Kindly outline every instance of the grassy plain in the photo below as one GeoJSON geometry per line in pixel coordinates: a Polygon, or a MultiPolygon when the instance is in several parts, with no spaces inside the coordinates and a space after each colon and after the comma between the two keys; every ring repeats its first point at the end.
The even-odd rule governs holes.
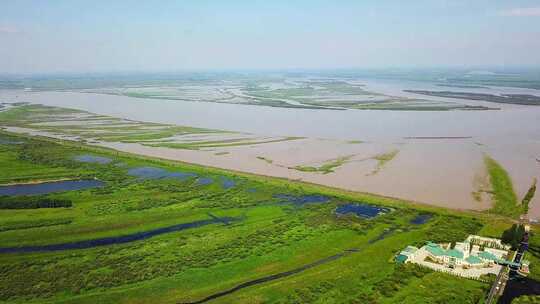
{"type": "Polygon", "coordinates": [[[334,172],[335,169],[341,166],[347,162],[352,156],[352,155],[348,156],[340,157],[339,158],[326,162],[320,166],[295,166],[294,169],[299,171],[308,172],[318,172],[324,174],[328,174],[334,172]]]}
{"type": "Polygon", "coordinates": [[[222,133],[223,131],[181,126],[127,120],[108,116],[98,115],[83,111],[71,109],[33,104],[13,107],[5,111],[0,112],[0,120],[4,126],[28,128],[53,134],[59,134],[69,136],[76,136],[82,140],[95,140],[113,142],[139,142],[161,140],[165,140],[171,137],[182,135],[189,135],[222,133]]]}
{"type": "Polygon", "coordinates": [[[38,198],[72,200],[72,207],[16,210],[0,210],[0,247],[32,246],[64,243],[130,234],[220,216],[234,217],[238,219],[228,224],[219,223],[159,235],[142,241],[77,250],[25,253],[0,253],[0,303],[174,303],[193,302],[251,280],[287,271],[339,254],[343,256],[290,276],[242,289],[232,294],[217,298],[208,303],[419,303],[481,303],[489,284],[455,277],[410,266],[400,266],[391,261],[393,256],[407,245],[422,245],[425,241],[448,242],[463,240],[468,234],[498,235],[510,225],[507,221],[489,214],[458,212],[385,197],[349,192],[308,184],[132,155],[72,142],[17,135],[3,132],[0,137],[25,144],[0,144],[0,167],[17,169],[2,170],[2,180],[6,183],[35,179],[96,178],[106,183],[104,188],[42,195],[38,198]],[[181,179],[141,179],[128,174],[128,170],[139,167],[155,167],[173,172],[189,172],[212,180],[210,184],[199,184],[196,177],[181,179]],[[333,211],[338,205],[353,202],[391,207],[391,212],[369,219],[352,216],[336,216],[333,211]],[[331,197],[327,203],[309,203],[301,205],[282,202],[275,194],[285,194],[297,196],[317,194],[331,197]],[[73,157],[87,154],[111,158],[113,162],[106,164],[76,162],[73,157]],[[410,224],[413,218],[426,212],[434,215],[427,223],[419,225],[410,224]],[[233,187],[224,187],[223,179],[235,181],[233,187]]]}
{"type": "Polygon", "coordinates": [[[490,212],[496,213],[498,214],[515,218],[522,214],[523,208],[518,204],[518,200],[514,190],[512,182],[510,177],[506,171],[497,161],[486,155],[484,159],[488,172],[492,189],[492,194],[494,205],[490,212]]]}
{"type": "Polygon", "coordinates": [[[218,130],[137,121],[117,118],[108,116],[98,115],[83,111],[35,104],[29,105],[25,104],[0,112],[0,120],[4,126],[25,128],[50,134],[66,136],[82,141],[96,141],[130,143],[139,143],[145,146],[192,150],[256,145],[298,140],[305,137],[257,137],[252,135],[218,130]]]}

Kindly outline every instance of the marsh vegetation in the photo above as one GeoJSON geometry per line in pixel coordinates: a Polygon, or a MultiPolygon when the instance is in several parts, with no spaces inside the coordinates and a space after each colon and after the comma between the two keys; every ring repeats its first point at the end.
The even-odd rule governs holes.
{"type": "MultiPolygon", "coordinates": [[[[70,208],[47,208],[16,210],[0,209],[0,242],[2,248],[19,248],[21,252],[10,249],[0,255],[0,300],[15,303],[63,302],[68,303],[114,303],[136,297],[140,300],[164,303],[193,302],[256,279],[293,271],[290,276],[279,277],[270,284],[253,285],[216,299],[215,303],[224,302],[248,303],[255,296],[265,302],[282,303],[311,303],[331,298],[346,302],[416,303],[419,298],[418,286],[429,286],[438,293],[423,293],[421,298],[436,302],[451,294],[456,303],[475,302],[481,299],[489,286],[485,283],[465,280],[408,266],[399,266],[390,261],[393,255],[406,245],[421,244],[426,241],[458,241],[472,233],[498,233],[508,227],[494,223],[488,218],[454,213],[431,207],[412,205],[402,201],[365,194],[346,193],[317,186],[276,179],[239,174],[197,166],[144,158],[71,142],[16,136],[4,133],[10,140],[25,141],[25,145],[0,145],[0,165],[19,169],[1,172],[4,182],[31,180],[34,167],[52,179],[74,177],[96,178],[104,182],[104,187],[34,195],[28,201],[71,201],[70,208]],[[63,244],[86,244],[164,230],[168,232],[125,242],[102,244],[96,247],[71,245],[59,247],[63,244]],[[369,211],[370,217],[347,214],[338,216],[332,211],[347,206],[360,206],[352,211],[369,211]],[[24,253],[23,248],[56,248],[49,252],[24,253]],[[111,159],[111,161],[79,161],[82,155],[111,159]],[[430,215],[429,220],[418,221],[418,216],[430,215]],[[132,174],[136,168],[156,168],[135,171],[144,174],[132,174]],[[188,225],[190,229],[166,230],[188,225]],[[337,260],[329,258],[347,252],[337,260]],[[189,225],[206,221],[209,225],[189,225]]],[[[1,198],[16,205],[17,197],[1,198]]]]}

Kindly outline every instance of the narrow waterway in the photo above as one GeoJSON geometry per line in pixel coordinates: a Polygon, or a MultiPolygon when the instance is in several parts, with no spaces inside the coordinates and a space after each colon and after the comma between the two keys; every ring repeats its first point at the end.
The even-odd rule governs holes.
{"type": "Polygon", "coordinates": [[[121,244],[147,239],[158,235],[194,228],[201,227],[207,225],[220,223],[225,224],[237,220],[236,218],[224,217],[217,217],[210,214],[210,219],[202,220],[179,224],[171,226],[120,236],[110,237],[88,240],[67,243],[47,245],[35,246],[8,247],[0,248],[0,253],[20,253],[39,252],[58,251],[80,249],[85,249],[102,246],[121,244]]]}
{"type": "MultiPolygon", "coordinates": [[[[201,304],[233,293],[242,289],[287,277],[300,273],[307,270],[330,262],[361,251],[364,247],[360,248],[353,248],[345,250],[342,252],[316,261],[291,270],[267,276],[256,279],[239,284],[232,288],[224,291],[213,294],[199,300],[191,302],[179,302],[179,304],[201,304]]],[[[368,241],[368,244],[372,244],[383,239],[393,232],[393,230],[386,230],[375,238],[368,241]]]]}

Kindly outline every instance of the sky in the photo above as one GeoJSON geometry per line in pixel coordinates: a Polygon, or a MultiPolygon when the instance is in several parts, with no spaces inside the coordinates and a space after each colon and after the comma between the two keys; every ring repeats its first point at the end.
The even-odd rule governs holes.
{"type": "Polygon", "coordinates": [[[30,74],[36,73],[81,72],[167,71],[251,69],[305,69],[403,67],[408,68],[437,67],[474,67],[485,66],[540,67],[540,0],[407,0],[305,1],[301,0],[241,1],[230,0],[138,1],[61,1],[0,0],[0,73],[30,74]]]}

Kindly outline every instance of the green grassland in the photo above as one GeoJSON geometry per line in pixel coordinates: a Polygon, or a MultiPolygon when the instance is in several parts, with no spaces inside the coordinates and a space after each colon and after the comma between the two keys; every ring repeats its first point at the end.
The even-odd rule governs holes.
{"type": "Polygon", "coordinates": [[[518,202],[513,186],[511,178],[503,167],[494,159],[486,155],[484,158],[490,179],[490,183],[492,188],[492,194],[494,205],[490,211],[499,214],[511,217],[517,217],[523,213],[523,208],[518,202]]]}
{"type": "Polygon", "coordinates": [[[492,108],[480,106],[469,106],[456,103],[431,101],[424,99],[419,99],[399,98],[368,91],[361,85],[350,84],[344,81],[307,81],[291,87],[272,89],[262,84],[255,84],[245,87],[244,91],[250,96],[258,100],[288,100],[305,105],[320,107],[366,110],[389,110],[412,111],[437,111],[460,110],[487,110],[492,108]]]}
{"type": "Polygon", "coordinates": [[[380,196],[350,192],[308,184],[132,155],[72,142],[1,133],[1,137],[24,142],[24,144],[0,144],[0,162],[2,182],[72,178],[96,178],[106,183],[104,188],[40,195],[36,198],[72,201],[71,208],[0,209],[0,247],[48,245],[130,234],[220,216],[235,217],[235,221],[228,224],[219,223],[159,235],[145,240],[86,249],[28,253],[0,253],[0,303],[182,303],[196,301],[248,281],[295,269],[337,255],[341,256],[289,276],[243,289],[208,302],[210,303],[482,303],[489,285],[482,282],[458,278],[409,265],[399,267],[391,258],[407,245],[422,245],[425,241],[448,242],[463,240],[470,232],[496,237],[511,224],[499,215],[453,211],[380,196]],[[191,172],[212,179],[212,184],[199,185],[195,178],[142,180],[127,174],[129,168],[150,166],[173,171],[191,172]],[[390,207],[391,212],[369,219],[352,216],[335,216],[334,208],[349,201],[390,207]],[[321,194],[332,198],[327,203],[296,205],[281,202],[274,194],[304,195],[321,194]],[[89,154],[114,159],[108,164],[74,162],[74,156],[89,154]],[[426,212],[434,215],[426,224],[411,225],[411,219],[426,212]],[[227,189],[219,182],[223,178],[234,180],[235,186],[227,189]]]}
{"type": "Polygon", "coordinates": [[[328,174],[334,172],[335,169],[341,166],[347,162],[352,156],[352,155],[348,156],[340,157],[339,158],[326,162],[320,166],[296,166],[292,168],[299,171],[308,172],[318,172],[324,174],[328,174]]]}
{"type": "Polygon", "coordinates": [[[83,111],[71,109],[33,104],[31,105],[23,105],[11,108],[6,111],[0,112],[0,120],[3,126],[22,127],[47,132],[53,134],[58,134],[70,136],[77,136],[83,140],[95,140],[111,142],[140,142],[152,140],[165,140],[173,136],[191,134],[199,134],[222,133],[223,131],[181,126],[126,120],[121,119],[108,116],[97,115],[83,111]],[[51,123],[59,123],[60,125],[50,125],[51,123]],[[74,124],[62,125],[71,122],[74,124]]]}
{"type": "Polygon", "coordinates": [[[371,173],[371,174],[375,174],[379,172],[385,165],[396,157],[399,152],[399,150],[393,150],[391,151],[386,153],[382,153],[377,155],[372,158],[377,161],[377,163],[376,167],[371,173]]]}
{"type": "Polygon", "coordinates": [[[298,80],[290,81],[286,78],[276,77],[266,78],[268,77],[243,79],[237,76],[229,79],[226,86],[222,82],[207,79],[175,81],[171,82],[164,81],[150,82],[143,84],[134,83],[127,87],[96,86],[84,92],[125,96],[136,98],[197,102],[213,102],[288,108],[309,109],[343,110],[348,109],[375,110],[443,111],[454,110],[484,110],[495,109],[482,106],[470,106],[457,103],[445,102],[440,102],[424,99],[399,98],[369,91],[362,85],[352,83],[345,80],[298,80]],[[241,89],[239,93],[230,87],[241,89]]]}
{"type": "Polygon", "coordinates": [[[148,146],[157,147],[164,147],[178,149],[197,150],[205,148],[211,148],[230,147],[252,145],[290,141],[301,139],[305,137],[286,137],[282,138],[263,140],[255,140],[233,139],[228,140],[206,141],[199,142],[181,143],[169,143],[165,142],[163,143],[153,144],[145,143],[144,145],[148,146]]]}
{"type": "MultiPolygon", "coordinates": [[[[154,147],[164,147],[178,149],[197,150],[207,148],[219,148],[254,145],[298,140],[304,137],[259,138],[255,137],[248,138],[243,134],[233,138],[210,140],[206,139],[182,141],[175,141],[175,136],[192,135],[229,135],[237,133],[217,130],[135,121],[99,115],[77,110],[33,104],[14,107],[6,111],[0,112],[0,120],[3,126],[28,128],[33,130],[45,132],[49,134],[76,137],[81,141],[97,141],[131,143],[139,143],[143,145],[154,147]]],[[[35,172],[40,172],[41,168],[36,168],[35,172]]]]}

